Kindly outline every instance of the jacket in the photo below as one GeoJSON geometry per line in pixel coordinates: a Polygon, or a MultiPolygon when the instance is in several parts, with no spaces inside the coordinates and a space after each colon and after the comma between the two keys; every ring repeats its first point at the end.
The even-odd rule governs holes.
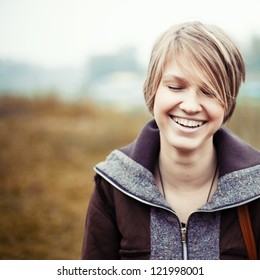
{"type": "Polygon", "coordinates": [[[237,215],[237,206],[248,203],[254,235],[256,241],[258,258],[260,260],[260,152],[244,142],[225,128],[221,128],[214,134],[213,139],[217,152],[219,168],[219,176],[217,189],[211,200],[191,214],[184,229],[175,213],[165,200],[157,188],[153,174],[160,147],[159,131],[156,122],[153,120],[148,122],[134,142],[127,146],[112,152],[105,161],[95,165],[95,187],[89,205],[86,220],[82,254],[82,259],[180,259],[204,260],[225,259],[249,259],[246,250],[237,215]]]}

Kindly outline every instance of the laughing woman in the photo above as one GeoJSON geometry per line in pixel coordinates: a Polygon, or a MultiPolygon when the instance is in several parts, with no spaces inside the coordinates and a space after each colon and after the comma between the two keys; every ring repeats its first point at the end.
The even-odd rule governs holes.
{"type": "Polygon", "coordinates": [[[239,259],[260,258],[260,153],[227,130],[223,126],[233,113],[240,84],[245,80],[245,66],[239,50],[224,32],[218,28],[195,22],[173,26],[163,34],[156,42],[153,49],[144,88],[144,94],[147,106],[154,118],[142,130],[136,141],[127,146],[112,152],[105,161],[96,165],[95,188],[89,206],[87,215],[82,255],[82,259],[239,259]],[[245,211],[249,210],[252,232],[252,240],[245,240],[239,217],[242,205],[246,205],[245,211]],[[247,242],[251,243],[253,254],[246,246],[247,242]]]}

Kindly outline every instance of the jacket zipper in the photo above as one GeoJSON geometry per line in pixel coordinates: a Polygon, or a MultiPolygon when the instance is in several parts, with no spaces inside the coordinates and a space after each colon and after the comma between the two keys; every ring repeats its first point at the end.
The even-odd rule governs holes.
{"type": "Polygon", "coordinates": [[[183,260],[187,260],[188,259],[187,254],[188,256],[187,251],[187,237],[186,239],[187,235],[186,237],[187,233],[186,226],[181,226],[181,230],[182,242],[183,258],[183,260]]]}

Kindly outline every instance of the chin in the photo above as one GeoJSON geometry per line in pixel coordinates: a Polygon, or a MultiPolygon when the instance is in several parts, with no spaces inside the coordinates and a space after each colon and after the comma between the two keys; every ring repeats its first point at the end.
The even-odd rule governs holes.
{"type": "Polygon", "coordinates": [[[195,139],[178,139],[178,141],[175,140],[177,140],[176,137],[174,141],[169,141],[170,144],[172,148],[173,148],[179,152],[185,153],[189,153],[198,151],[202,148],[206,146],[210,143],[210,141],[204,140],[203,142],[203,139],[199,140],[198,138],[197,142],[195,139]]]}

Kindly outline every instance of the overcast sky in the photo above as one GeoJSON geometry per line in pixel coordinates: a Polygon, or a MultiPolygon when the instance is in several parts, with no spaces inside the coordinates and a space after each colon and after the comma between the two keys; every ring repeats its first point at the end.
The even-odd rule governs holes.
{"type": "Polygon", "coordinates": [[[89,56],[93,54],[115,52],[123,46],[131,45],[137,48],[139,56],[143,62],[148,60],[152,46],[156,38],[167,28],[171,25],[185,21],[198,20],[206,23],[215,24],[221,27],[242,46],[246,45],[252,36],[258,34],[260,37],[259,0],[219,0],[213,1],[205,0],[84,0],[0,0],[0,59],[11,59],[51,67],[71,66],[76,67],[85,63],[89,56]]]}

